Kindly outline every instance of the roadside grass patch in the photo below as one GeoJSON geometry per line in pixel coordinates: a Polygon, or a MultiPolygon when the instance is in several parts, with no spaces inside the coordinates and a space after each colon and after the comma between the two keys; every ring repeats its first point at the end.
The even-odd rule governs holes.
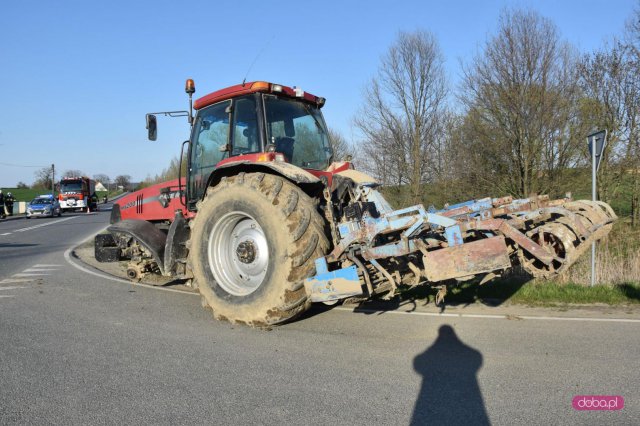
{"type": "MultiPolygon", "coordinates": [[[[576,304],[597,304],[620,305],[640,304],[640,284],[634,283],[625,283],[613,285],[602,284],[591,287],[587,285],[571,283],[564,284],[556,281],[534,280],[527,281],[517,277],[494,280],[482,285],[478,285],[477,281],[472,281],[449,285],[447,294],[445,298],[445,305],[456,305],[471,304],[477,302],[492,306],[498,306],[506,302],[534,306],[558,306],[576,304]]],[[[430,286],[420,286],[400,291],[401,300],[410,300],[416,302],[433,303],[438,289],[430,286]]]]}
{"type": "Polygon", "coordinates": [[[606,304],[610,305],[631,304],[640,304],[640,285],[630,283],[611,285],[602,284],[591,287],[580,284],[560,284],[552,281],[542,282],[535,281],[524,285],[509,300],[514,303],[533,305],[574,304],[606,304]]]}

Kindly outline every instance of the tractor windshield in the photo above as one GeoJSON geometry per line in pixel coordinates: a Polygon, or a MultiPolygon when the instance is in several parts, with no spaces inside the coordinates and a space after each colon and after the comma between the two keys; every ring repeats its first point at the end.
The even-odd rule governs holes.
{"type": "Polygon", "coordinates": [[[318,107],[301,101],[273,96],[265,96],[265,108],[267,124],[267,143],[275,145],[275,151],[283,154],[290,163],[306,169],[324,170],[329,166],[332,155],[332,150],[329,142],[328,133],[321,111],[318,107]]]}

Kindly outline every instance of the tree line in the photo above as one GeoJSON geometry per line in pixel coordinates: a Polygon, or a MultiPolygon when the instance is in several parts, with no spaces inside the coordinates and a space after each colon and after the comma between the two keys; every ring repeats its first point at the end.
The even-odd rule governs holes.
{"type": "Polygon", "coordinates": [[[497,30],[487,38],[479,53],[462,64],[462,82],[454,92],[446,77],[443,54],[435,36],[427,31],[401,32],[381,60],[378,71],[365,90],[363,104],[354,121],[362,136],[354,157],[358,167],[372,174],[385,186],[406,187],[401,204],[424,202],[425,187],[435,186],[451,201],[483,196],[509,194],[520,198],[542,192],[556,197],[571,189],[575,175],[587,176],[591,161],[585,137],[595,129],[607,129],[608,140],[599,171],[599,197],[607,202],[614,196],[627,196],[634,223],[640,221],[640,6],[632,15],[622,35],[593,52],[581,53],[561,38],[559,30],[552,21],[531,10],[504,10],[499,17],[497,30]]]}

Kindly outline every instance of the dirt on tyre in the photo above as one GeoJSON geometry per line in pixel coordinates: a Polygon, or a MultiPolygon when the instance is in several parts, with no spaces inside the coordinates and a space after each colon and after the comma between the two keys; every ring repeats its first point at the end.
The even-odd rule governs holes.
{"type": "Polygon", "coordinates": [[[199,204],[197,216],[192,222],[189,261],[204,304],[210,306],[217,319],[257,326],[273,325],[293,319],[307,309],[309,304],[303,280],[315,273],[315,259],[325,255],[329,248],[329,243],[325,235],[323,221],[313,200],[290,181],[278,176],[261,173],[242,173],[236,176],[224,178],[217,186],[210,188],[204,200],[199,204]]]}

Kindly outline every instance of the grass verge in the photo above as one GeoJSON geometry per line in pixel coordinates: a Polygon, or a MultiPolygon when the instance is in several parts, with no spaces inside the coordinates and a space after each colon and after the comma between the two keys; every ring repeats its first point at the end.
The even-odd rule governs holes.
{"type": "MultiPolygon", "coordinates": [[[[444,302],[448,305],[454,305],[469,304],[479,302],[487,305],[498,306],[506,302],[534,306],[558,306],[576,304],[640,305],[640,284],[630,283],[611,285],[597,285],[593,287],[577,284],[563,284],[553,281],[545,281],[533,280],[526,282],[519,279],[505,279],[493,281],[480,286],[475,282],[466,282],[450,286],[444,302]]],[[[434,301],[438,289],[428,286],[402,290],[399,297],[403,300],[423,301],[427,303],[434,301]]]]}

